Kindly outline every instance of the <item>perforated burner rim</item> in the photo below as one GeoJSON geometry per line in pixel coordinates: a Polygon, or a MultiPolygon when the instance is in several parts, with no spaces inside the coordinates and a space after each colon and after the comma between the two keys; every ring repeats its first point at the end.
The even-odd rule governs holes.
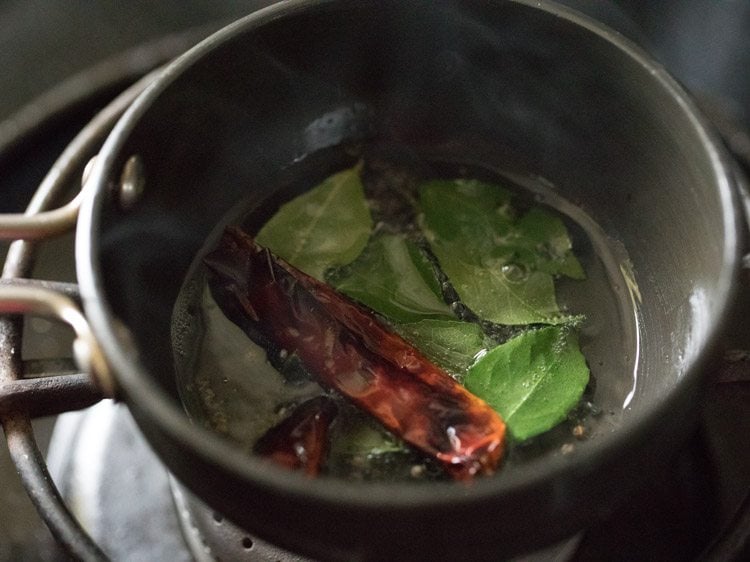
{"type": "MultiPolygon", "coordinates": [[[[59,417],[50,443],[49,464],[51,475],[58,485],[63,497],[94,539],[115,560],[137,559],[208,562],[231,560],[254,562],[313,562],[306,558],[274,546],[246,532],[203,503],[173,477],[150,449],[125,406],[106,400],[82,411],[66,413],[59,417]],[[128,500],[134,497],[138,498],[137,510],[128,500]],[[143,540],[155,536],[161,537],[161,541],[143,540]]],[[[580,534],[543,550],[520,557],[526,562],[562,562],[572,558],[581,540],[580,534]]]]}

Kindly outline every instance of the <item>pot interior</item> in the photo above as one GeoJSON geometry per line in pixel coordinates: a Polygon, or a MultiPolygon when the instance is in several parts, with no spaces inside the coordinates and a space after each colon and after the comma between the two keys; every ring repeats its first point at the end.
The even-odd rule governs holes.
{"type": "MultiPolygon", "coordinates": [[[[333,147],[348,143],[375,143],[505,171],[518,178],[544,178],[555,197],[563,198],[600,227],[618,260],[620,291],[628,296],[634,341],[625,348],[631,368],[598,377],[595,400],[610,416],[586,446],[601,447],[618,426],[630,427],[652,416],[689,376],[726,306],[735,250],[731,196],[716,153],[682,94],[660,69],[645,63],[638,52],[619,38],[560,8],[539,9],[524,2],[374,2],[294,4],[247,20],[178,63],[179,73],[166,74],[121,130],[108,171],[114,179],[127,158],[136,153],[143,159],[146,184],[142,200],[124,212],[111,195],[102,205],[93,261],[106,303],[128,329],[138,353],[138,373],[147,373],[179,408],[171,335],[175,302],[190,267],[212,233],[239,201],[266,201],[279,188],[309,176],[311,186],[342,164],[333,147]]],[[[134,400],[139,390],[124,380],[124,393],[134,400]]]]}

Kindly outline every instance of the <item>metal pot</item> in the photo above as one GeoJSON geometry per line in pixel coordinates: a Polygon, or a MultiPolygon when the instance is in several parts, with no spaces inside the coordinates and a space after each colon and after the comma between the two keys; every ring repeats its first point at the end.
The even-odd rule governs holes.
{"type": "MultiPolygon", "coordinates": [[[[689,431],[700,394],[701,373],[733,300],[740,255],[734,176],[719,145],[681,88],[638,48],[618,34],[569,9],[547,2],[516,1],[406,2],[286,1],[230,25],[166,67],[120,119],[96,159],[79,219],[76,243],[77,266],[86,317],[103,352],[96,371],[129,406],[142,430],[174,475],[199,497],[249,531],[289,549],[320,558],[348,560],[500,559],[562,539],[610,512],[669,457],[689,431]],[[613,413],[571,455],[551,454],[524,465],[524,469],[463,485],[368,484],[327,479],[312,480],[270,467],[188,420],[178,399],[170,334],[174,303],[189,267],[212,230],[241,198],[268,198],[271,187],[287,182],[299,159],[347,141],[370,138],[545,178],[627,249],[638,290],[639,344],[635,386],[630,372],[598,381],[596,399],[613,413]]],[[[91,357],[92,343],[78,355],[91,357]]]]}

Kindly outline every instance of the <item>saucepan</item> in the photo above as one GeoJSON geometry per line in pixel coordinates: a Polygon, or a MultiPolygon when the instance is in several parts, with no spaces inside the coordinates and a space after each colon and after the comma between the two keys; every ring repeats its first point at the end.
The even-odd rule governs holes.
{"type": "MultiPolygon", "coordinates": [[[[203,501],[251,533],[297,552],[326,560],[497,560],[550,544],[607,515],[671,457],[690,431],[700,399],[702,376],[734,297],[741,254],[735,175],[725,153],[689,97],[664,69],[623,36],[572,10],[547,1],[356,1],[284,1],[228,26],[167,66],[125,112],[100,150],[88,180],[76,236],[76,260],[85,313],[118,397],[128,405],[145,436],[176,478],[203,501]],[[280,187],[308,179],[310,187],[337,168],[336,146],[387,145],[390,151],[437,155],[444,159],[507,172],[521,183],[546,186],[536,196],[557,201],[612,250],[608,277],[628,305],[616,321],[628,326],[609,369],[600,367],[592,397],[601,411],[599,420],[574,447],[555,447],[510,470],[466,483],[383,483],[307,477],[270,466],[187,417],[178,391],[172,335],[175,304],[195,258],[240,201],[268,201],[280,187]]],[[[614,326],[593,327],[604,337],[614,326]]]]}

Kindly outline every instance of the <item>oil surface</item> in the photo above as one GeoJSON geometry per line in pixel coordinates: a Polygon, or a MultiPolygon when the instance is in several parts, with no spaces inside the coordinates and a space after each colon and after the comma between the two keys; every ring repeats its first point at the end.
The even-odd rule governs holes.
{"type": "MultiPolygon", "coordinates": [[[[514,192],[514,204],[522,209],[540,205],[562,217],[572,238],[574,252],[587,274],[583,281],[563,277],[556,280],[557,299],[562,311],[586,317],[578,329],[580,346],[591,370],[591,381],[581,401],[564,422],[544,434],[520,444],[510,443],[503,470],[512,470],[536,458],[551,454],[573,454],[577,444],[608,428],[610,415],[626,407],[634,388],[638,354],[638,328],[634,302],[622,271],[627,271],[627,256],[619,245],[611,242],[591,218],[559,195],[551,186],[540,180],[473,166],[378,152],[367,154],[370,172],[363,175],[366,192],[376,200],[372,209],[374,220],[407,227],[412,218],[398,203],[390,204],[382,184],[406,190],[421,179],[463,177],[484,180],[514,192]]],[[[316,175],[297,174],[305,180],[288,182],[259,203],[241,202],[217,228],[197,257],[174,308],[172,335],[178,384],[185,409],[194,423],[204,425],[233,441],[249,453],[257,440],[271,427],[283,420],[296,405],[327,391],[303,373],[287,372],[282,374],[269,364],[265,350],[251,341],[240,328],[226,318],[211,296],[201,262],[203,255],[213,249],[218,235],[227,224],[239,224],[252,235],[270,218],[281,203],[316,185],[317,181],[342,168],[353,155],[338,152],[332,157],[325,155],[316,175]]],[[[340,398],[340,414],[331,429],[331,445],[325,474],[356,479],[432,480],[446,477],[436,465],[405,447],[370,418],[340,398]]],[[[305,167],[314,166],[320,162],[306,162],[305,167]]]]}

